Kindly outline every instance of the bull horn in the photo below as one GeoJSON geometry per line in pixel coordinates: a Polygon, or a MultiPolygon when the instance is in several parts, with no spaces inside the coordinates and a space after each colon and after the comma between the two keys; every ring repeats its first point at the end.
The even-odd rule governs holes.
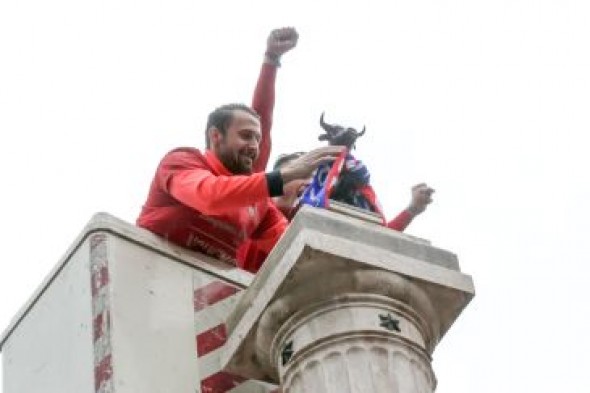
{"type": "Polygon", "coordinates": [[[363,126],[363,130],[356,136],[358,137],[362,136],[364,134],[366,130],[366,126],[363,126]]]}
{"type": "Polygon", "coordinates": [[[322,112],[320,119],[320,124],[323,129],[327,131],[332,128],[331,127],[329,124],[325,123],[324,118],[324,112],[322,112]]]}

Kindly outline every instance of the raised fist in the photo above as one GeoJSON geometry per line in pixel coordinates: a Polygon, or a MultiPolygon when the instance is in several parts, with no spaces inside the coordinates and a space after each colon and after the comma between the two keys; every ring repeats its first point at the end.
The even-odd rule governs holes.
{"type": "Polygon", "coordinates": [[[434,189],[430,188],[426,183],[421,183],[412,187],[412,197],[410,205],[408,208],[408,211],[415,215],[422,213],[426,209],[427,205],[432,202],[432,194],[434,193],[434,189]]]}
{"type": "Polygon", "coordinates": [[[298,34],[294,27],[286,27],[273,30],[270,34],[267,40],[267,47],[266,54],[278,60],[282,55],[290,50],[296,46],[298,39],[298,34]]]}

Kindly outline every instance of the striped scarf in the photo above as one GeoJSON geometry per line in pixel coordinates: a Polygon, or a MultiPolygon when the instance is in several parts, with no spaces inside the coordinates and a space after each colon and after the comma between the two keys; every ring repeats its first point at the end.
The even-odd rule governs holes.
{"type": "Polygon", "coordinates": [[[381,216],[384,223],[385,221],[381,208],[374,191],[370,184],[370,174],[366,166],[345,150],[337,158],[333,163],[328,163],[320,165],[315,172],[311,182],[304,191],[300,199],[300,204],[304,204],[316,207],[328,208],[330,199],[346,203],[356,207],[376,213],[381,216]]]}

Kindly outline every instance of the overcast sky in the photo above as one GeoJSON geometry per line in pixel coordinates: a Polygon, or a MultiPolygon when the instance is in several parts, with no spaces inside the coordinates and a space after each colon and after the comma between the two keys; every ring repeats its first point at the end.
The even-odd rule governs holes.
{"type": "Polygon", "coordinates": [[[436,189],[434,204],[406,230],[458,255],[462,270],[474,278],[477,294],[435,351],[433,365],[439,381],[437,393],[586,392],[590,335],[588,223],[590,194],[588,140],[590,125],[590,2],[561,0],[362,1],[157,1],[3,0],[0,4],[0,202],[1,214],[0,326],[3,330],[95,212],[104,211],[134,223],[161,155],[174,146],[203,146],[206,116],[216,105],[237,101],[249,103],[264,52],[266,36],[273,27],[294,25],[301,35],[298,47],[284,57],[277,81],[273,158],[279,153],[317,147],[318,118],[325,109],[326,120],[367,129],[367,135],[358,141],[356,156],[368,163],[373,184],[389,217],[408,205],[411,185],[424,180],[436,189]]]}

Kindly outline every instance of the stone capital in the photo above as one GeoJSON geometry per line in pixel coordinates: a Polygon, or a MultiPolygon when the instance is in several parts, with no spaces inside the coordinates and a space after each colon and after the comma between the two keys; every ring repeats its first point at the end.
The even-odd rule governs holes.
{"type": "MultiPolygon", "coordinates": [[[[402,356],[404,364],[416,364],[420,371],[419,385],[432,392],[435,385],[434,374],[430,368],[430,356],[438,343],[474,294],[473,284],[470,277],[460,272],[456,256],[450,252],[433,247],[426,241],[408,236],[373,223],[325,210],[303,207],[231,314],[227,322],[229,338],[222,358],[227,370],[252,378],[278,383],[288,383],[292,391],[306,391],[304,381],[310,377],[306,371],[316,363],[326,365],[331,364],[329,359],[343,359],[353,355],[355,348],[366,356],[384,351],[387,358],[402,356]]],[[[372,382],[374,387],[382,382],[372,382]]]]}

